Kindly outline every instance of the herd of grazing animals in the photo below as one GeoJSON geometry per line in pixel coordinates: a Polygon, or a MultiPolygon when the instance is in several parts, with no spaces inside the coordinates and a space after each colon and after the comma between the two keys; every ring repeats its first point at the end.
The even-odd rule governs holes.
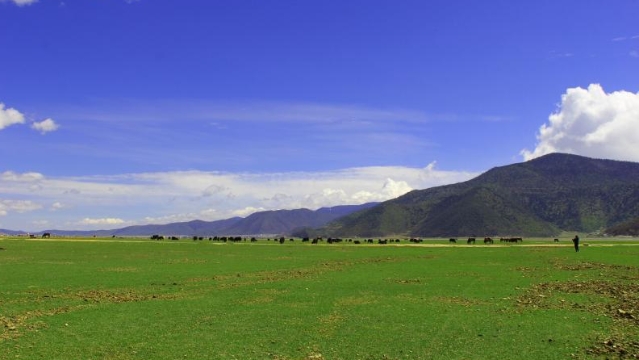
{"type": "MultiPolygon", "coordinates": [[[[403,241],[399,238],[393,239],[377,239],[377,241],[371,238],[363,239],[346,239],[329,237],[325,239],[322,237],[318,237],[311,239],[308,236],[301,239],[302,242],[309,242],[312,244],[318,244],[324,242],[330,244],[346,242],[356,244],[378,244],[382,245],[399,243],[403,241]]],[[[201,241],[207,239],[210,241],[227,242],[246,242],[249,238],[238,236],[216,236],[212,237],[192,236],[192,240],[197,241],[201,241]]],[[[178,240],[188,237],[167,236],[155,234],[150,237],[151,240],[178,240]]],[[[523,237],[499,237],[500,243],[519,243],[523,242],[523,237]]],[[[424,240],[420,238],[412,238],[408,239],[403,239],[416,244],[422,243],[424,240]]],[[[274,242],[282,244],[286,242],[286,238],[282,236],[278,238],[273,238],[274,242]]],[[[465,244],[476,244],[476,237],[468,237],[465,244]]],[[[490,237],[485,237],[483,240],[484,244],[494,244],[494,240],[490,237]]],[[[44,232],[41,236],[43,238],[51,238],[52,234],[48,232],[44,232]]],[[[457,244],[457,238],[449,238],[449,244],[457,244]]],[[[251,242],[258,242],[256,237],[249,237],[251,242]]],[[[35,234],[27,234],[31,238],[35,238],[35,234]]],[[[553,242],[559,242],[559,239],[554,237],[553,242]]],[[[296,239],[290,238],[289,241],[292,242],[296,239]]],[[[266,241],[271,241],[271,238],[267,238],[266,241]]]]}
{"type": "MultiPolygon", "coordinates": [[[[305,237],[300,240],[304,243],[310,242],[312,244],[317,244],[325,242],[328,244],[340,243],[344,242],[356,244],[378,244],[382,245],[389,244],[400,243],[402,239],[377,239],[377,241],[371,238],[354,240],[350,238],[346,239],[329,237],[325,239],[321,237],[312,238],[305,237]]],[[[238,236],[215,236],[213,237],[208,237],[208,241],[229,242],[245,242],[250,238],[238,236]]],[[[518,243],[523,242],[523,238],[519,237],[513,237],[503,238],[499,238],[501,243],[518,243]]],[[[175,236],[166,237],[158,234],[150,236],[152,240],[162,240],[166,239],[175,240],[180,240],[175,236]]],[[[411,238],[407,241],[417,244],[422,243],[424,240],[420,238],[411,238]]],[[[276,243],[284,244],[287,238],[281,237],[272,239],[276,243]]],[[[494,240],[490,237],[485,237],[483,240],[484,244],[494,244],[494,240]]],[[[469,237],[466,242],[468,245],[476,243],[476,237],[469,237]]],[[[191,240],[200,241],[205,239],[205,237],[199,236],[193,236],[191,240]]],[[[450,238],[448,243],[457,244],[457,238],[450,238]]],[[[258,242],[256,237],[251,237],[249,242],[258,242]]],[[[292,242],[296,239],[290,238],[289,241],[292,242]]],[[[266,238],[267,241],[271,241],[272,238],[266,238]]],[[[553,240],[557,242],[558,238],[553,240]]]]}

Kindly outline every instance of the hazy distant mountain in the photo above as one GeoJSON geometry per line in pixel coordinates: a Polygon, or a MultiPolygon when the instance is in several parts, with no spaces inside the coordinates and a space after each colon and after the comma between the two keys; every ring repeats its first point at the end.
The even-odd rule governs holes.
{"type": "Polygon", "coordinates": [[[0,229],[0,236],[1,234],[14,236],[22,234],[26,234],[27,233],[23,231],[19,231],[4,229],[0,229]]]}
{"type": "Polygon", "coordinates": [[[325,225],[331,221],[354,212],[372,207],[378,203],[367,203],[360,205],[348,205],[325,208],[321,208],[315,211],[306,209],[266,211],[255,213],[238,221],[225,230],[227,234],[290,234],[294,229],[305,227],[320,227],[325,225]]]}
{"type": "MultiPolygon", "coordinates": [[[[217,221],[206,221],[198,220],[157,225],[139,225],[110,230],[81,231],[71,230],[44,230],[37,234],[48,232],[55,235],[66,236],[97,236],[101,237],[110,236],[150,236],[154,234],[173,236],[214,236],[271,234],[276,235],[288,235],[295,229],[302,227],[320,227],[342,216],[350,214],[356,211],[369,208],[378,203],[368,203],[360,205],[348,205],[323,208],[314,211],[307,209],[265,211],[255,213],[245,218],[236,217],[217,221]]],[[[0,234],[15,235],[26,233],[7,230],[0,230],[0,234]]]]}
{"type": "Polygon", "coordinates": [[[324,233],[339,236],[375,236],[398,235],[427,236],[507,236],[511,235],[542,236],[553,236],[563,230],[572,231],[602,231],[609,227],[639,216],[639,163],[594,159],[573,155],[554,153],[527,162],[494,168],[475,178],[465,182],[422,190],[416,190],[398,198],[384,202],[371,209],[353,214],[332,222],[324,229],[324,233]]]}

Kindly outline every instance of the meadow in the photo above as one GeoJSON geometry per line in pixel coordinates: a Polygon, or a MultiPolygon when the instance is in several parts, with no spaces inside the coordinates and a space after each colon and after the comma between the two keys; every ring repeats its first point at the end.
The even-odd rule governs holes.
{"type": "Polygon", "coordinates": [[[282,244],[261,239],[255,243],[219,243],[207,241],[154,241],[143,239],[32,239],[0,238],[0,359],[466,359],[594,359],[639,357],[639,241],[582,239],[582,250],[577,254],[566,237],[557,244],[541,239],[525,239],[522,244],[450,245],[446,239],[430,239],[421,244],[357,245],[351,243],[314,245],[297,241],[282,244]]]}

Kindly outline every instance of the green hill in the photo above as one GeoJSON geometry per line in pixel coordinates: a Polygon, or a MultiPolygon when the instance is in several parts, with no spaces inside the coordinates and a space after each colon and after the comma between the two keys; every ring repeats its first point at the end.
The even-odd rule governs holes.
{"type": "Polygon", "coordinates": [[[609,227],[639,216],[639,163],[586,158],[582,156],[554,153],[527,162],[494,168],[479,176],[466,182],[410,192],[403,196],[380,204],[374,208],[347,216],[329,224],[324,231],[333,236],[385,236],[394,235],[427,236],[554,236],[563,231],[576,231],[583,232],[602,231],[609,227]]]}

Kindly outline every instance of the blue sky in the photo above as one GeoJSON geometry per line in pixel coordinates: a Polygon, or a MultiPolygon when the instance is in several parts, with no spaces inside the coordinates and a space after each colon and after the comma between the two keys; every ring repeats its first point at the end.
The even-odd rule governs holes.
{"type": "Polygon", "coordinates": [[[33,231],[48,229],[99,229],[197,219],[214,220],[268,209],[329,206],[391,199],[408,191],[466,180],[491,168],[526,160],[554,151],[639,162],[639,2],[634,0],[490,1],[348,1],[0,0],[0,228],[33,231]]]}

